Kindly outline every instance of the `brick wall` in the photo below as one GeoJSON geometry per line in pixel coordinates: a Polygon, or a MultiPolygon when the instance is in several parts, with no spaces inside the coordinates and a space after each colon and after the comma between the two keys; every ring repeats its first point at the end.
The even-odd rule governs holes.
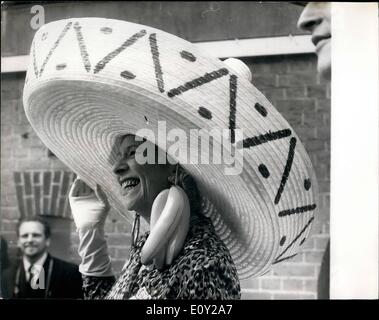
{"type": "MultiPolygon", "coordinates": [[[[316,71],[316,58],[312,55],[298,55],[243,59],[252,69],[254,83],[279,110],[293,127],[306,147],[316,170],[320,192],[319,216],[312,230],[313,235],[304,245],[302,253],[289,261],[278,264],[267,274],[257,279],[252,279],[241,282],[243,293],[242,297],[246,299],[289,299],[317,298],[317,280],[322,256],[329,238],[329,182],[330,160],[330,86],[322,81],[316,71]]],[[[43,207],[43,195],[37,194],[35,187],[47,188],[50,195],[53,191],[52,184],[58,186],[56,191],[57,195],[67,191],[63,185],[65,172],[71,171],[56,158],[48,155],[48,151],[30,127],[23,110],[21,98],[25,73],[2,75],[1,132],[1,235],[7,240],[11,257],[17,255],[15,225],[22,214],[28,214],[29,206],[36,208],[36,200],[43,207]],[[45,187],[44,177],[49,175],[53,182],[49,188],[45,187]],[[26,209],[20,208],[19,203],[25,202],[26,209]],[[13,172],[20,172],[21,176],[30,178],[21,178],[13,172]],[[17,197],[17,186],[22,189],[17,197]]],[[[49,218],[54,234],[52,252],[68,260],[79,262],[77,251],[78,239],[73,223],[67,218],[70,214],[56,203],[53,208],[63,213],[49,218]]],[[[109,248],[115,272],[119,272],[129,254],[130,240],[130,228],[116,213],[112,211],[106,225],[109,248]]]]}

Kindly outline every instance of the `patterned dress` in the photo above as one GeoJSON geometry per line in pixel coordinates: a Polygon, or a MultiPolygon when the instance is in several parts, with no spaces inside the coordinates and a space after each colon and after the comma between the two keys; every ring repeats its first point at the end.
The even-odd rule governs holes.
{"type": "Polygon", "coordinates": [[[131,251],[130,258],[124,266],[117,281],[114,277],[103,277],[83,276],[83,288],[86,299],[240,299],[241,294],[239,281],[236,268],[228,250],[216,233],[210,219],[197,215],[191,218],[190,229],[183,249],[169,267],[159,270],[152,265],[144,266],[140,260],[140,254],[143,246],[148,236],[148,232],[141,236],[131,251]]]}

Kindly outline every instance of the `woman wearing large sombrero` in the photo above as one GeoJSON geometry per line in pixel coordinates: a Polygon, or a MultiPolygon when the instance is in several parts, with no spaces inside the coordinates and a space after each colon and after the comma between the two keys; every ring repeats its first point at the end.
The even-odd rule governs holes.
{"type": "Polygon", "coordinates": [[[317,184],[310,160],[294,131],[262,94],[250,83],[248,68],[235,61],[227,64],[198,51],[191,43],[157,29],[122,21],[92,18],[57,21],[44,26],[37,32],[31,48],[31,63],[28,70],[24,94],[24,105],[29,121],[44,143],[81,178],[74,183],[70,196],[73,214],[80,236],[79,252],[82,258],[80,269],[84,276],[85,290],[88,297],[127,298],[240,298],[239,279],[260,275],[268,271],[272,265],[295,256],[309,233],[316,207],[317,184]],[[131,223],[135,222],[131,255],[116,283],[113,278],[103,228],[109,205],[113,207],[131,223]],[[162,134],[162,121],[168,133],[178,128],[189,137],[192,129],[200,130],[206,137],[214,129],[227,129],[228,136],[210,138],[209,147],[221,147],[222,154],[231,153],[238,171],[231,174],[231,166],[219,157],[207,164],[189,160],[187,156],[196,147],[201,154],[205,146],[182,139],[177,144],[189,152],[175,153],[165,139],[155,139],[162,134]],[[164,159],[173,159],[180,164],[139,164],[135,158],[142,143],[153,145],[157,154],[162,153],[164,159]],[[153,133],[139,140],[141,129],[153,133]],[[150,233],[142,234],[149,223],[151,227],[150,233]],[[137,238],[139,228],[142,236],[137,238]]]}

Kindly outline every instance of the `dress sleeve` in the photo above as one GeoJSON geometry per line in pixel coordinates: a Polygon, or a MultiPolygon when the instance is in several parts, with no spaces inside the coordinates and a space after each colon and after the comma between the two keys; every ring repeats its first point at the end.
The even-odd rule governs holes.
{"type": "Polygon", "coordinates": [[[78,251],[81,258],[81,263],[79,268],[82,278],[82,288],[84,299],[103,299],[111,288],[115,281],[111,266],[111,260],[108,251],[106,240],[104,234],[104,230],[102,225],[97,225],[90,228],[84,228],[78,229],[80,241],[78,251]]]}
{"type": "Polygon", "coordinates": [[[84,299],[104,299],[105,297],[112,287],[115,281],[115,277],[113,276],[105,277],[101,277],[82,275],[83,283],[82,287],[83,291],[84,299]]]}

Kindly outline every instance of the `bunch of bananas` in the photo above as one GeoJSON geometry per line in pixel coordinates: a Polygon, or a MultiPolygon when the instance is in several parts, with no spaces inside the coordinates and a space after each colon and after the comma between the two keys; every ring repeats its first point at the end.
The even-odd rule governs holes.
{"type": "Polygon", "coordinates": [[[141,253],[141,261],[145,266],[153,262],[156,268],[161,269],[166,266],[170,265],[181,250],[189,230],[190,218],[190,205],[188,197],[182,188],[178,186],[172,186],[170,189],[166,189],[160,192],[154,201],[150,221],[150,234],[143,247],[141,253]]]}

